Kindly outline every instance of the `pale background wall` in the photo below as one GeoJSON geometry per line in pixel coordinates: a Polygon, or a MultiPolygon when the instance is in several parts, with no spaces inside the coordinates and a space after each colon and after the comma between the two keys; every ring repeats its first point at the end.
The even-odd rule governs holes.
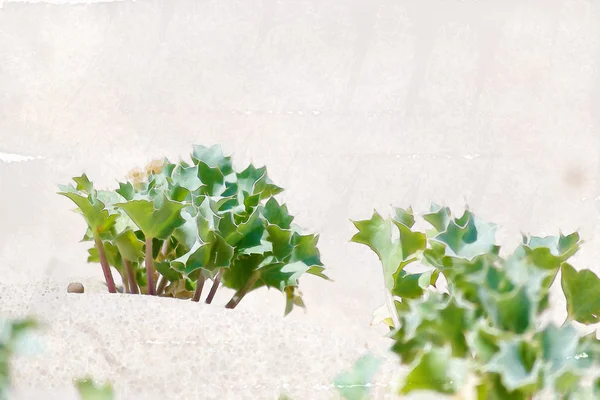
{"type": "MultiPolygon", "coordinates": [[[[598,269],[600,206],[600,2],[591,0],[490,0],[262,1],[140,0],[90,4],[64,5],[5,2],[0,12],[0,152],[39,156],[45,159],[15,163],[0,162],[0,265],[1,279],[33,294],[40,287],[30,283],[48,278],[63,290],[69,281],[86,276],[102,277],[98,267],[86,264],[85,248],[78,244],[84,223],[70,211],[72,205],[55,194],[56,186],[85,171],[97,184],[112,185],[131,168],[163,155],[173,159],[187,156],[193,144],[221,144],[239,168],[251,161],[266,165],[275,182],[287,189],[283,196],[298,223],[321,234],[321,252],[334,284],[308,278],[301,281],[309,313],[296,312],[290,318],[360,330],[368,324],[372,310],[383,301],[379,262],[367,248],[348,242],[354,231],[349,219],[366,219],[374,208],[387,213],[391,204],[423,211],[432,200],[460,208],[467,200],[473,211],[503,227],[499,234],[502,244],[515,245],[520,230],[543,236],[580,228],[586,243],[574,265],[598,269]]],[[[284,301],[277,292],[255,293],[242,302],[239,308],[280,315],[284,301]]],[[[559,301],[557,320],[565,313],[559,301]]],[[[219,305],[231,294],[222,291],[219,305]]]]}

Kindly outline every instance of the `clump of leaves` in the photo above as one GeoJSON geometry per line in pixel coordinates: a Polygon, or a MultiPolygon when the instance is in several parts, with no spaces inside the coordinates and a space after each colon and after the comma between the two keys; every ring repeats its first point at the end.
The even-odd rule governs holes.
{"type": "Polygon", "coordinates": [[[563,399],[600,399],[600,381],[595,370],[600,357],[600,343],[594,333],[581,337],[573,323],[592,324],[600,321],[600,279],[588,269],[578,271],[567,262],[578,250],[582,243],[578,233],[548,237],[522,236],[522,242],[507,258],[499,255],[500,247],[495,242],[496,225],[482,220],[467,209],[461,217],[455,219],[449,208],[432,204],[430,210],[421,216],[432,228],[422,233],[414,229],[415,219],[412,209],[396,209],[393,217],[386,219],[376,212],[367,220],[353,222],[358,231],[351,241],[369,246],[378,256],[382,263],[386,289],[391,302],[376,311],[376,319],[390,325],[390,337],[395,341],[391,349],[411,368],[401,388],[401,394],[424,390],[447,394],[466,393],[468,380],[475,383],[473,391],[476,399],[529,399],[543,391],[555,393],[563,399]],[[561,285],[566,298],[568,317],[561,327],[552,323],[542,324],[540,316],[549,309],[549,290],[561,270],[561,285]],[[412,263],[421,267],[420,272],[406,272],[405,267],[412,263]],[[442,277],[447,281],[447,289],[438,288],[438,280],[442,277]],[[593,385],[582,384],[588,378],[593,379],[593,385]]]}
{"type": "Polygon", "coordinates": [[[327,279],[317,246],[318,235],[306,234],[295,224],[285,204],[281,204],[273,197],[283,191],[268,178],[266,167],[257,168],[251,164],[241,172],[234,170],[230,156],[224,156],[219,145],[210,147],[194,146],[190,164],[183,161],[176,164],[166,159],[150,163],[145,170],[133,170],[127,182],[119,182],[119,188],[114,191],[97,190],[85,174],[74,179],[75,185],[61,186],[59,194],[71,199],[87,223],[87,231],[82,240],[92,242],[87,261],[101,264],[109,292],[118,292],[111,273],[111,266],[121,275],[126,293],[168,296],[199,301],[206,281],[213,280],[206,302],[210,304],[220,284],[237,291],[226,307],[234,308],[248,292],[261,287],[275,288],[286,295],[286,316],[295,305],[304,307],[297,280],[304,272],[327,279]]]}
{"type": "Polygon", "coordinates": [[[25,319],[13,320],[0,318],[0,400],[4,400],[9,398],[10,380],[10,362],[11,358],[18,350],[19,346],[31,330],[38,325],[33,319],[25,319]]]}

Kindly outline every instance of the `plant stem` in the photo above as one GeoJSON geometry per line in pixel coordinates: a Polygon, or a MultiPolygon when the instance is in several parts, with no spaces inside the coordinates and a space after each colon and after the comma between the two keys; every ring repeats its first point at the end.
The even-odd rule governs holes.
{"type": "Polygon", "coordinates": [[[206,279],[204,275],[203,275],[201,271],[200,274],[196,283],[196,288],[193,296],[192,301],[197,302],[199,302],[203,288],[206,279]]]}
{"type": "Polygon", "coordinates": [[[121,272],[120,274],[123,285],[123,293],[131,293],[130,290],[129,285],[129,281],[121,272]]]}
{"type": "Polygon", "coordinates": [[[235,293],[231,300],[226,304],[225,308],[234,309],[248,292],[250,291],[260,276],[258,271],[254,271],[252,275],[250,276],[248,281],[244,287],[235,293]]]}
{"type": "Polygon", "coordinates": [[[386,288],[386,304],[391,318],[393,322],[394,327],[394,331],[400,327],[400,323],[398,313],[395,305],[395,301],[392,292],[386,288]]]}
{"type": "Polygon", "coordinates": [[[97,235],[95,238],[95,246],[98,252],[99,257],[106,283],[107,283],[108,289],[110,293],[117,293],[116,287],[114,281],[110,267],[107,260],[103,245],[101,240],[97,235]]]}
{"type": "Polygon", "coordinates": [[[129,286],[129,292],[133,294],[139,294],[139,290],[136,281],[134,272],[131,264],[129,260],[123,258],[123,262],[126,270],[128,284],[129,286]]]}
{"type": "Polygon", "coordinates": [[[206,304],[211,304],[212,301],[220,284],[222,275],[223,273],[223,269],[221,268],[218,272],[213,282],[213,284],[209,293],[206,300],[206,304]]]}
{"type": "Polygon", "coordinates": [[[145,242],[146,247],[145,262],[147,279],[148,287],[148,295],[156,295],[156,289],[155,282],[153,257],[152,244],[152,238],[147,236],[145,242]]]}
{"type": "Polygon", "coordinates": [[[157,295],[162,295],[169,281],[163,276],[161,276],[158,284],[157,291],[157,295]]]}
{"type": "Polygon", "coordinates": [[[163,243],[163,245],[161,249],[161,258],[162,260],[166,259],[167,253],[168,253],[169,243],[169,239],[166,239],[163,243]]]}

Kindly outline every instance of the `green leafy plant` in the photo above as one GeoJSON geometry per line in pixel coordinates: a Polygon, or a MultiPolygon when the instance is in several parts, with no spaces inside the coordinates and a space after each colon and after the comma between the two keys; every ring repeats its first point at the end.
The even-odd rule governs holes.
{"type": "Polygon", "coordinates": [[[367,354],[357,360],[351,369],[340,373],[334,380],[334,385],[343,399],[350,400],[367,400],[373,379],[382,361],[377,357],[371,354],[367,354]]]}
{"type": "Polygon", "coordinates": [[[8,399],[10,386],[11,382],[10,377],[10,362],[11,358],[18,350],[19,346],[32,329],[37,326],[36,321],[30,318],[25,319],[13,320],[4,318],[0,318],[0,400],[8,399]]]}
{"type": "Polygon", "coordinates": [[[104,385],[98,385],[93,382],[90,378],[85,378],[83,379],[79,379],[75,381],[75,386],[79,395],[81,400],[111,400],[115,399],[113,387],[108,382],[104,385]]]}
{"type": "Polygon", "coordinates": [[[600,344],[594,333],[582,337],[573,322],[589,324],[600,322],[600,279],[590,270],[577,271],[566,261],[578,251],[582,243],[578,233],[547,237],[523,235],[521,244],[507,257],[500,256],[500,247],[495,242],[496,225],[483,221],[467,209],[461,217],[455,219],[449,208],[432,204],[430,210],[421,217],[432,228],[421,233],[415,229],[415,217],[411,208],[397,209],[392,217],[385,219],[375,211],[371,219],[353,222],[358,230],[351,241],[369,246],[381,259],[389,303],[375,311],[375,320],[390,325],[390,336],[394,342],[392,349],[410,369],[401,387],[401,394],[424,390],[457,395],[468,391],[468,382],[475,382],[472,391],[477,399],[529,399],[543,391],[551,392],[563,399],[600,399],[600,381],[595,370],[600,358],[600,344]],[[541,315],[549,310],[549,291],[559,272],[567,304],[568,317],[562,326],[541,322],[541,315]],[[586,379],[594,380],[592,385],[584,385],[586,379]],[[420,267],[411,272],[407,270],[414,266],[420,267]]]}
{"type": "Polygon", "coordinates": [[[236,291],[226,308],[234,308],[248,292],[264,286],[280,290],[286,297],[285,315],[292,311],[294,305],[304,307],[297,279],[305,273],[327,279],[317,246],[318,235],[306,234],[295,224],[285,204],[281,204],[273,197],[284,190],[269,180],[266,167],[257,168],[252,165],[240,172],[234,170],[230,157],[226,157],[219,146],[194,146],[190,164],[183,161],[175,164],[166,159],[150,163],[145,171],[134,169],[126,182],[119,182],[119,188],[114,191],[97,190],[85,174],[74,179],[75,185],[61,186],[59,194],[72,200],[87,223],[87,231],[82,240],[94,243],[87,261],[101,264],[109,292],[118,292],[111,272],[112,266],[121,276],[125,292],[185,298],[199,302],[206,279],[214,282],[205,301],[210,304],[219,286],[223,285],[236,291]]]}

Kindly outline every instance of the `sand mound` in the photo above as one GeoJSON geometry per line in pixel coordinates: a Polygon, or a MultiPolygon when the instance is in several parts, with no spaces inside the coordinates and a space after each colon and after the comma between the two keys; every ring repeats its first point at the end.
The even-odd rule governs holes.
{"type": "MultiPolygon", "coordinates": [[[[36,355],[19,356],[14,361],[13,374],[16,399],[46,398],[77,399],[71,379],[90,375],[98,382],[111,381],[119,399],[275,399],[284,392],[295,399],[329,399],[338,397],[332,381],[336,374],[348,368],[362,355],[370,350],[383,355],[390,342],[376,335],[366,339],[364,332],[325,329],[315,325],[238,310],[228,310],[221,307],[173,299],[131,295],[90,293],[72,294],[51,292],[43,294],[43,300],[29,304],[29,312],[37,316],[44,324],[40,339],[44,350],[36,355]]],[[[400,370],[395,356],[389,354],[373,388],[374,398],[392,398],[389,385],[400,370]]],[[[14,316],[25,313],[13,309],[10,313],[14,316]]]]}

